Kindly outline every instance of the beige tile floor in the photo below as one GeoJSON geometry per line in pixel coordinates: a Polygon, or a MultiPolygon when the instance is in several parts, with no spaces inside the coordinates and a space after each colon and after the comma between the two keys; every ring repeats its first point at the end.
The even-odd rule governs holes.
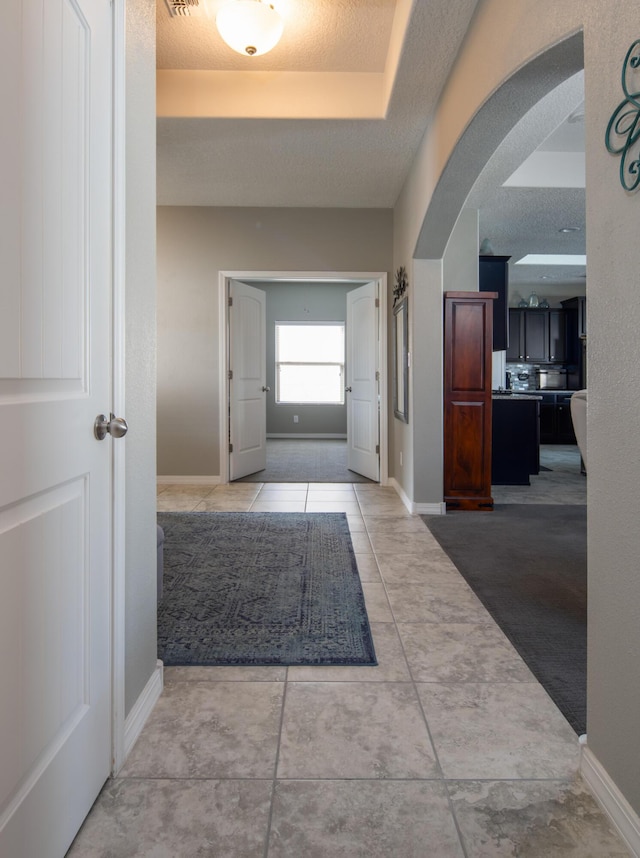
{"type": "Polygon", "coordinates": [[[236,510],[347,511],[379,661],[378,667],[166,668],[165,690],[119,776],[107,783],[70,851],[69,858],[197,858],[388,858],[500,858],[508,856],[527,858],[615,858],[628,855],[578,776],[578,741],[572,730],[418,517],[410,516],[392,489],[362,484],[316,484],[266,485],[245,483],[226,486],[160,486],[157,505],[164,510],[236,510]]]}

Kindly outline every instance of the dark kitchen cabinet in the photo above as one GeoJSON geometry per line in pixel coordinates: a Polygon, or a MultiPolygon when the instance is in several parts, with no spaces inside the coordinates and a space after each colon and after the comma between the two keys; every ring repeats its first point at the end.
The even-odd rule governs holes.
{"type": "Polygon", "coordinates": [[[566,316],[566,363],[568,364],[570,384],[572,388],[581,389],[587,386],[586,373],[586,332],[587,310],[585,297],[579,296],[561,302],[566,316]]]}
{"type": "Polygon", "coordinates": [[[550,393],[539,391],[542,398],[540,409],[540,444],[575,444],[576,442],[570,408],[571,393],[550,393]]]}
{"type": "Polygon", "coordinates": [[[493,351],[507,350],[508,338],[508,262],[511,256],[487,255],[480,255],[479,260],[479,291],[484,292],[497,292],[497,297],[493,303],[493,333],[492,337],[493,351]]]}
{"type": "Polygon", "coordinates": [[[526,362],[534,363],[547,362],[549,349],[548,320],[548,314],[544,311],[535,311],[525,310],[523,314],[524,342],[524,358],[526,362]]]}
{"type": "Polygon", "coordinates": [[[531,396],[513,396],[493,396],[492,459],[492,485],[530,485],[530,474],[539,474],[540,466],[539,452],[540,436],[540,400],[531,396]]]}
{"type": "Polygon", "coordinates": [[[587,330],[587,319],[586,298],[583,296],[579,296],[562,301],[561,304],[566,311],[575,311],[575,334],[579,337],[586,336],[587,330]]]}
{"type": "Polygon", "coordinates": [[[540,443],[545,444],[557,443],[556,441],[555,394],[550,394],[542,393],[543,398],[540,407],[540,443]]]}
{"type": "Polygon", "coordinates": [[[530,309],[511,308],[509,312],[509,324],[510,340],[507,352],[507,361],[534,363],[563,363],[566,359],[566,323],[564,310],[530,309]]]}
{"type": "Polygon", "coordinates": [[[492,408],[492,337],[494,292],[447,292],[444,296],[444,499],[447,509],[470,510],[492,510],[491,480],[492,408]]]}
{"type": "Polygon", "coordinates": [[[549,362],[563,363],[566,359],[566,315],[564,311],[552,309],[548,311],[548,319],[549,339],[548,344],[549,362]]]}
{"type": "Polygon", "coordinates": [[[522,311],[515,309],[510,309],[508,322],[509,326],[509,337],[506,358],[507,362],[520,362],[524,361],[524,344],[522,326],[523,328],[523,320],[522,311]]]}
{"type": "Polygon", "coordinates": [[[570,407],[571,394],[556,394],[556,431],[557,443],[568,444],[577,444],[570,407]]]}

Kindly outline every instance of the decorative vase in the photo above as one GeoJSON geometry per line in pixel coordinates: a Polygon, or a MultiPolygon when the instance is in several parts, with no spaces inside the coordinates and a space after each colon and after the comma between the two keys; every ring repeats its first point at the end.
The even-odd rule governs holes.
{"type": "Polygon", "coordinates": [[[532,308],[537,308],[539,305],[539,300],[537,294],[534,292],[532,292],[529,297],[528,306],[532,308]]]}

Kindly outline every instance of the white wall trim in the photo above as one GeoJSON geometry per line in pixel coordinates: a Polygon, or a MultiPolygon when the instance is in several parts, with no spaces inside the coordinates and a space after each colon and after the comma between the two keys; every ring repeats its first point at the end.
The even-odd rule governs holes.
{"type": "Polygon", "coordinates": [[[218,475],[198,475],[200,476],[190,475],[183,476],[177,475],[172,475],[166,476],[162,475],[157,477],[157,484],[188,485],[188,484],[197,485],[217,485],[221,483],[221,477],[218,475]]]}
{"type": "Polygon", "coordinates": [[[124,733],[124,762],[131,751],[150,715],[163,690],[163,662],[158,659],[155,669],[126,719],[124,733]]]}
{"type": "Polygon", "coordinates": [[[401,499],[405,506],[412,515],[444,515],[446,512],[446,505],[444,502],[428,503],[417,503],[411,500],[406,494],[403,488],[394,476],[388,479],[388,484],[393,487],[401,499]]]}
{"type": "MultiPolygon", "coordinates": [[[[112,262],[113,268],[112,299],[112,407],[114,414],[125,417],[125,367],[126,193],[125,180],[126,152],[125,111],[126,107],[125,52],[126,27],[125,16],[125,0],[117,0],[113,6],[113,174],[112,179],[113,231],[112,262]]],[[[125,583],[126,569],[125,544],[125,465],[126,443],[111,444],[113,460],[112,492],[111,643],[111,762],[112,774],[122,766],[125,754],[125,583]]]]}
{"type": "Polygon", "coordinates": [[[413,514],[412,507],[413,503],[406,494],[403,488],[394,476],[388,479],[388,483],[396,492],[409,512],[413,514]]]}
{"type": "Polygon", "coordinates": [[[412,503],[412,513],[420,515],[446,515],[446,503],[442,502],[437,502],[435,503],[412,503]]]}
{"type": "Polygon", "coordinates": [[[586,744],[586,737],[581,737],[581,750],[580,771],[589,788],[610,819],[612,823],[629,849],[634,858],[640,858],[640,819],[605,769],[586,744]]]}
{"type": "Polygon", "coordinates": [[[333,433],[267,433],[267,439],[295,439],[318,440],[328,439],[329,440],[347,440],[347,434],[333,433]]]}
{"type": "Polygon", "coordinates": [[[380,403],[379,429],[380,459],[380,485],[388,485],[388,390],[387,347],[388,335],[387,324],[388,280],[386,272],[292,271],[245,271],[219,270],[218,275],[218,304],[219,322],[218,337],[219,359],[220,423],[219,427],[220,449],[220,465],[221,483],[226,484],[229,480],[229,443],[228,408],[229,394],[228,363],[228,282],[233,279],[249,283],[253,281],[263,282],[270,280],[295,280],[327,282],[331,280],[365,282],[376,281],[379,285],[379,317],[378,321],[379,341],[380,403]]]}

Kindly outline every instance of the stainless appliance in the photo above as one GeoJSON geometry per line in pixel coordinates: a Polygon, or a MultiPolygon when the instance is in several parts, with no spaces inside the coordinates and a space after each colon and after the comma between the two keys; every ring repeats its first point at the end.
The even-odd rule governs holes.
{"type": "Polygon", "coordinates": [[[567,370],[562,368],[551,368],[547,369],[541,368],[536,368],[536,387],[540,390],[568,390],[567,370]]]}

